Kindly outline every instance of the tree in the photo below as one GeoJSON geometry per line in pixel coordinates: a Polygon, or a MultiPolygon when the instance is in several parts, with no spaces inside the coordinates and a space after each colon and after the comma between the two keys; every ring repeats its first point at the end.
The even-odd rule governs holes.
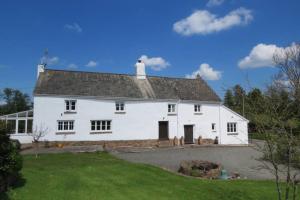
{"type": "Polygon", "coordinates": [[[33,141],[33,142],[35,149],[35,153],[36,151],[35,155],[37,159],[38,155],[38,151],[40,139],[45,136],[48,132],[48,128],[44,127],[45,126],[41,124],[39,127],[37,125],[34,129],[32,134],[31,134],[33,141]]]}
{"type": "Polygon", "coordinates": [[[244,99],[245,97],[245,90],[238,84],[233,87],[233,92],[235,104],[236,110],[240,111],[238,112],[242,114],[243,114],[244,99]]]}
{"type": "Polygon", "coordinates": [[[282,78],[279,82],[280,83],[287,88],[295,100],[300,101],[300,44],[292,44],[292,45],[286,48],[282,49],[276,51],[273,57],[273,60],[275,64],[279,69],[281,74],[280,74],[282,78]]]}
{"type": "Polygon", "coordinates": [[[257,128],[256,126],[257,120],[261,120],[266,121],[267,116],[264,113],[265,101],[264,96],[259,88],[253,88],[247,95],[247,101],[245,102],[246,104],[247,116],[250,121],[248,126],[251,133],[252,132],[257,132],[257,128]],[[252,104],[251,109],[249,104],[252,104]]]}
{"type": "Polygon", "coordinates": [[[299,116],[295,107],[297,104],[299,108],[300,92],[300,47],[298,44],[294,44],[290,47],[288,47],[275,52],[273,59],[275,64],[280,70],[279,74],[274,79],[272,83],[268,88],[265,94],[265,102],[263,108],[263,114],[268,117],[263,120],[259,118],[260,116],[255,102],[250,101],[251,109],[255,118],[257,118],[256,123],[258,132],[265,136],[265,143],[260,149],[264,156],[264,160],[269,162],[272,165],[265,164],[266,168],[274,174],[276,181],[276,186],[279,200],[297,199],[297,191],[299,180],[299,171],[294,171],[293,167],[300,168],[300,151],[299,116]],[[285,185],[280,185],[280,174],[284,175],[285,185]]]}
{"type": "Polygon", "coordinates": [[[22,158],[20,154],[19,155],[20,149],[20,145],[17,141],[13,141],[9,139],[8,130],[4,127],[6,127],[5,124],[0,122],[0,192],[6,191],[10,185],[12,185],[17,179],[20,175],[19,173],[22,167],[22,158]]]}
{"type": "Polygon", "coordinates": [[[0,106],[0,114],[6,114],[18,112],[26,110],[29,110],[31,107],[31,102],[29,97],[26,93],[22,93],[21,91],[9,88],[5,88],[2,93],[0,97],[3,99],[5,104],[0,106]]]}
{"type": "Polygon", "coordinates": [[[234,97],[231,90],[229,89],[227,89],[224,97],[224,105],[228,107],[229,108],[233,109],[235,104],[234,99],[234,97]]]}

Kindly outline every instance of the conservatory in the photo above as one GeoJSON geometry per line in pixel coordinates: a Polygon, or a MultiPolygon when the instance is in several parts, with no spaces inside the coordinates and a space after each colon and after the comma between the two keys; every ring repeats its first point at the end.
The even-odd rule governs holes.
{"type": "Polygon", "coordinates": [[[27,110],[29,111],[24,111],[16,113],[0,116],[0,121],[4,121],[11,137],[12,139],[16,139],[21,140],[20,142],[30,143],[31,141],[31,136],[30,136],[33,131],[33,110],[27,110]]]}

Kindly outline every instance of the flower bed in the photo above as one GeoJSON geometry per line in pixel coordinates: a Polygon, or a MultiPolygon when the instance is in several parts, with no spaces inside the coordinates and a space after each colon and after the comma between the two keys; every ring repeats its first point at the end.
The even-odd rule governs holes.
{"type": "Polygon", "coordinates": [[[204,178],[209,179],[215,179],[219,177],[221,169],[221,165],[207,161],[197,160],[193,160],[189,161],[182,161],[180,165],[179,172],[186,175],[191,176],[204,178]]]}

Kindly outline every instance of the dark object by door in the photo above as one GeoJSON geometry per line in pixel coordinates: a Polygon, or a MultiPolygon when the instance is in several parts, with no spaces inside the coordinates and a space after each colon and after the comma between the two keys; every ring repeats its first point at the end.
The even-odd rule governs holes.
{"type": "Polygon", "coordinates": [[[168,121],[159,121],[159,140],[167,140],[169,139],[168,134],[168,121]]]}
{"type": "Polygon", "coordinates": [[[184,140],[185,144],[192,144],[194,143],[193,134],[193,126],[191,125],[185,125],[184,128],[184,140]]]}

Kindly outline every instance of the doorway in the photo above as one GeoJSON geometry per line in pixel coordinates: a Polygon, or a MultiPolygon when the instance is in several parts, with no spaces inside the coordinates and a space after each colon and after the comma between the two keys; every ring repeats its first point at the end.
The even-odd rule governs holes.
{"type": "Polygon", "coordinates": [[[192,144],[194,143],[193,132],[193,125],[184,125],[184,140],[185,144],[192,144]]]}
{"type": "Polygon", "coordinates": [[[168,133],[168,121],[159,121],[159,140],[169,140],[168,133]]]}

